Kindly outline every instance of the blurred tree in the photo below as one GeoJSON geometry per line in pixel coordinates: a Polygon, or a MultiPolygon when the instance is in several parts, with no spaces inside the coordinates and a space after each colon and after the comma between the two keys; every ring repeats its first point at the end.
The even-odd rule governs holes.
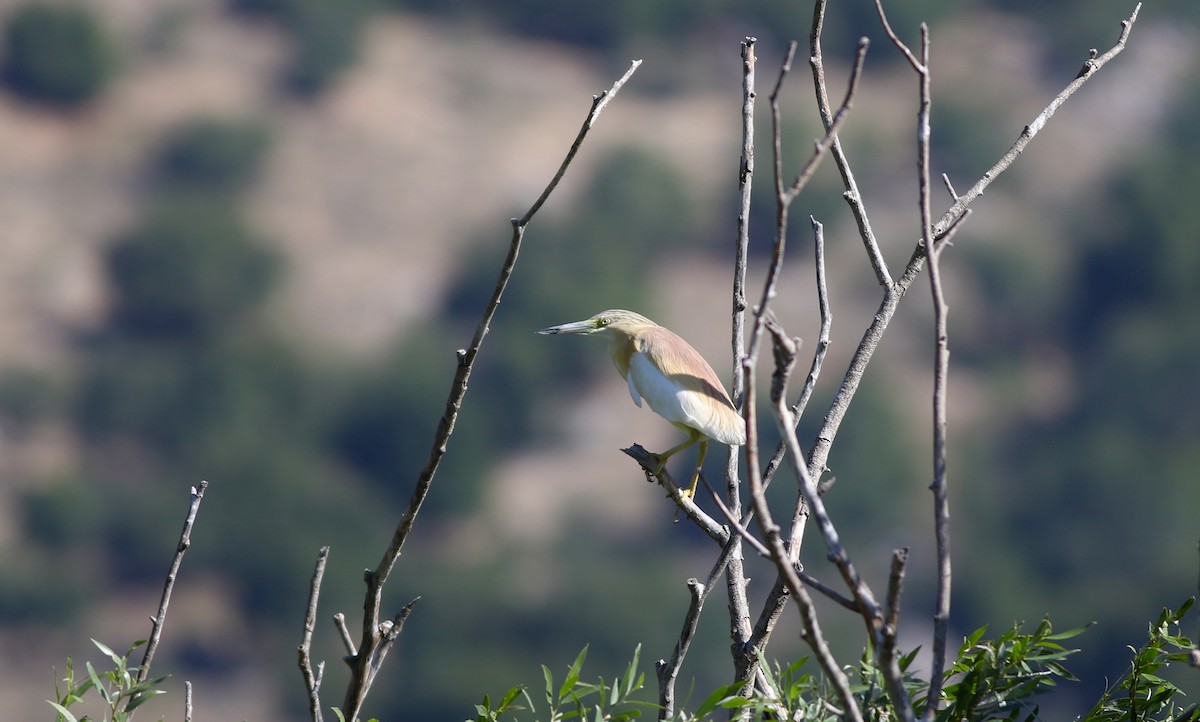
{"type": "Polygon", "coordinates": [[[106,260],[115,290],[113,323],[121,332],[133,335],[171,337],[207,336],[232,331],[234,325],[266,297],[279,273],[279,260],[245,225],[236,208],[222,200],[180,196],[151,211],[150,216],[114,244],[106,260]]]}
{"type": "MultiPolygon", "coordinates": [[[[1190,200],[1200,193],[1200,174],[1192,160],[1200,150],[1194,119],[1200,108],[1200,94],[1193,90],[1158,136],[1159,144],[1133,160],[1102,193],[1065,212],[1070,237],[1086,239],[1067,267],[1031,301],[1033,320],[1014,339],[1027,347],[1057,348],[1067,356],[1069,378],[1065,404],[1053,413],[1012,418],[981,461],[970,465],[987,479],[967,487],[967,501],[983,524],[967,536],[978,534],[963,589],[964,613],[1004,620],[1023,609],[1052,614],[1069,624],[1104,618],[1076,670],[1093,691],[1104,677],[1119,673],[1122,647],[1139,634],[1148,609],[1138,602],[1186,596],[1195,586],[1179,572],[1194,567],[1195,541],[1200,535],[1200,487],[1194,481],[1200,455],[1200,391],[1193,360],[1200,356],[1200,328],[1194,320],[1200,309],[1200,252],[1195,241],[1200,212],[1190,200]],[[1121,584],[1112,586],[1112,569],[1127,570],[1121,584]],[[1090,600],[1085,611],[1075,604],[1081,597],[1090,600]]],[[[1007,285],[1027,283],[1014,274],[992,278],[1007,285]]],[[[1011,376],[993,391],[999,398],[1012,383],[1011,376]]],[[[1018,384],[1037,370],[1026,369],[1018,384]]]]}
{"type": "Polygon", "coordinates": [[[190,190],[220,193],[232,193],[242,190],[257,180],[265,153],[269,150],[270,134],[265,126],[257,122],[224,120],[213,118],[197,118],[186,123],[167,138],[159,152],[154,174],[171,190],[190,190]]]}
{"type": "MultiPolygon", "coordinates": [[[[696,213],[684,181],[673,167],[643,149],[625,148],[614,152],[599,167],[582,196],[583,202],[566,223],[544,225],[525,239],[536,266],[520,270],[522,280],[510,287],[489,335],[488,352],[472,373],[472,406],[460,416],[453,443],[472,452],[447,455],[443,472],[457,479],[453,487],[441,486],[429,500],[427,511],[462,511],[475,506],[483,478],[501,454],[540,435],[559,431],[551,422],[538,429],[529,388],[561,387],[581,369],[600,365],[580,344],[539,344],[532,334],[539,327],[613,307],[647,308],[646,283],[660,255],[673,252],[696,239],[696,213]]],[[[402,502],[429,451],[431,420],[440,415],[446,386],[439,379],[449,379],[449,360],[431,355],[435,349],[455,347],[446,329],[467,337],[493,289],[500,260],[498,253],[480,252],[467,256],[457,278],[450,282],[444,303],[445,328],[425,327],[375,369],[358,375],[331,429],[330,445],[342,460],[402,502]]],[[[480,239],[470,247],[486,247],[490,240],[480,239]]]]}
{"type": "Polygon", "coordinates": [[[239,11],[271,18],[280,23],[291,36],[293,44],[293,62],[287,82],[296,91],[302,94],[315,94],[325,89],[358,60],[359,47],[366,22],[377,5],[377,0],[340,0],[333,2],[326,0],[233,0],[233,7],[239,11]]]}
{"type": "Polygon", "coordinates": [[[3,78],[13,92],[25,98],[64,108],[75,108],[94,100],[112,80],[116,71],[115,51],[95,11],[86,5],[37,2],[22,6],[11,14],[6,24],[3,78]]]}

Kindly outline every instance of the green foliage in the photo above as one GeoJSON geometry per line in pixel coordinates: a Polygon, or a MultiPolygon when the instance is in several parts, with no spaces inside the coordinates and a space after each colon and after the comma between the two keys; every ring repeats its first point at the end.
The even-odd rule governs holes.
{"type": "MultiPolygon", "coordinates": [[[[557,722],[576,719],[582,722],[627,722],[641,717],[644,710],[654,709],[656,705],[634,699],[634,694],[644,688],[644,674],[639,672],[640,644],[623,673],[610,682],[601,676],[594,682],[583,681],[582,670],[587,654],[586,646],[569,666],[561,682],[556,683],[553,672],[543,664],[542,669],[545,685],[543,698],[545,707],[542,719],[546,722],[557,722]]],[[[485,695],[482,702],[476,706],[476,722],[497,722],[516,712],[527,712],[532,715],[538,714],[533,698],[524,687],[510,688],[493,706],[489,696],[485,695]]]]}
{"type": "Polygon", "coordinates": [[[209,343],[181,342],[148,344],[115,339],[95,349],[80,389],[77,410],[79,424],[94,440],[132,436],[153,450],[183,459],[207,458],[215,463],[214,453],[227,458],[236,453],[253,453],[253,449],[303,429],[310,418],[312,394],[307,392],[309,376],[292,349],[268,339],[244,339],[236,337],[219,339],[209,343]]]}
{"type": "Polygon", "coordinates": [[[13,367],[0,370],[0,415],[11,422],[18,428],[27,427],[51,416],[60,407],[60,391],[46,374],[36,369],[28,367],[13,367]]]}
{"type": "Polygon", "coordinates": [[[5,54],[3,64],[3,76],[10,89],[25,98],[64,108],[75,108],[94,100],[113,78],[116,68],[114,51],[96,12],[89,5],[36,2],[19,7],[9,18],[5,31],[5,54]]]}
{"type": "Polygon", "coordinates": [[[1022,633],[1020,624],[1014,626],[994,640],[984,640],[987,627],[981,627],[966,638],[959,650],[957,659],[948,669],[941,699],[947,706],[935,716],[938,721],[968,720],[1037,719],[1037,707],[1031,706],[1033,697],[1050,691],[1060,680],[1077,681],[1062,663],[1065,659],[1079,650],[1065,648],[1059,643],[1080,635],[1086,628],[1078,628],[1054,634],[1049,619],[1044,619],[1031,634],[1022,633]]]}
{"type": "Polygon", "coordinates": [[[1193,721],[1200,718],[1200,705],[1193,704],[1185,710],[1176,705],[1182,690],[1158,674],[1172,663],[1186,663],[1196,644],[1182,633],[1182,621],[1194,604],[1196,598],[1190,598],[1175,610],[1164,609],[1156,621],[1149,626],[1149,640],[1141,649],[1129,648],[1133,655],[1128,671],[1106,690],[1095,706],[1082,718],[1080,722],[1119,722],[1123,720],[1156,720],[1160,722],[1193,721]]]}
{"type": "Polygon", "coordinates": [[[202,118],[188,122],[169,137],[162,148],[157,165],[157,173],[168,186],[179,189],[226,193],[242,190],[257,178],[264,155],[269,146],[270,136],[265,126],[255,122],[202,118]]]}
{"type": "Polygon", "coordinates": [[[105,645],[93,639],[93,644],[112,661],[112,668],[102,673],[98,672],[90,662],[86,663],[87,676],[76,681],[73,660],[68,656],[66,666],[66,678],[55,681],[55,701],[46,700],[57,712],[56,721],[61,722],[86,722],[94,718],[88,715],[78,718],[68,709],[84,701],[89,692],[93,692],[102,702],[105,709],[102,719],[106,722],[127,722],[137,708],[154,697],[166,692],[160,688],[167,677],[154,678],[138,684],[139,667],[130,663],[130,658],[135,650],[146,644],[146,640],[137,641],[121,656],[105,645]]]}
{"type": "Polygon", "coordinates": [[[702,720],[711,718],[717,710],[751,711],[751,719],[814,720],[835,720],[841,718],[833,712],[837,708],[830,705],[830,693],[821,679],[804,670],[808,663],[808,657],[801,658],[785,666],[778,663],[769,664],[760,654],[760,668],[763,673],[763,678],[770,692],[746,697],[740,694],[741,684],[734,684],[718,687],[704,699],[693,715],[683,714],[685,720],[702,720]]]}
{"type": "MultiPolygon", "coordinates": [[[[985,640],[986,627],[977,630],[965,639],[956,659],[945,674],[946,681],[941,697],[943,706],[935,716],[937,722],[1004,720],[1036,721],[1038,708],[1031,706],[1031,698],[1054,687],[1059,679],[1075,680],[1061,662],[1077,650],[1068,650],[1058,643],[1081,633],[1082,628],[1053,635],[1049,621],[1044,621],[1031,633],[1022,633],[1018,624],[994,640],[985,640]]],[[[752,711],[752,719],[840,720],[841,703],[824,678],[804,671],[808,661],[805,657],[786,666],[759,661],[771,693],[740,697],[738,684],[716,689],[696,710],[696,719],[702,719],[717,708],[752,711]]],[[[868,649],[856,668],[845,670],[850,677],[852,693],[865,719],[881,722],[890,722],[900,718],[885,691],[884,676],[868,649]]],[[[897,660],[905,687],[919,717],[927,701],[928,682],[909,672],[916,655],[916,649],[897,660]]]]}
{"type": "MultiPolygon", "coordinates": [[[[947,672],[935,719],[939,722],[1035,721],[1041,719],[1035,698],[1053,690],[1062,681],[1077,681],[1063,662],[1078,651],[1062,644],[1084,632],[1084,627],[1056,633],[1045,619],[1031,632],[1024,632],[1018,623],[993,640],[984,638],[988,628],[981,627],[965,638],[947,672]]],[[[621,676],[610,682],[585,683],[580,680],[586,647],[569,667],[560,684],[544,665],[544,710],[540,715],[527,688],[512,687],[494,703],[487,695],[476,708],[476,722],[515,720],[517,713],[528,713],[533,720],[630,720],[657,706],[633,697],[645,682],[637,670],[640,648],[621,676]]],[[[678,711],[672,719],[691,722],[747,713],[751,720],[812,720],[832,722],[842,719],[840,701],[822,675],[811,673],[808,657],[786,664],[770,663],[760,655],[760,669],[768,690],[743,697],[740,684],[718,686],[692,712],[678,711]]],[[[1151,644],[1135,653],[1130,673],[1112,687],[1083,722],[1114,722],[1125,719],[1172,721],[1190,719],[1172,704],[1181,690],[1155,674],[1170,661],[1184,661],[1192,643],[1178,631],[1180,622],[1192,605],[1191,599],[1174,612],[1167,609],[1151,627],[1151,644]]],[[[846,668],[854,697],[866,720],[890,722],[900,718],[885,691],[884,676],[868,649],[856,667],[846,668]]],[[[897,660],[904,684],[918,717],[928,702],[929,684],[911,671],[916,649],[897,660]]]]}
{"type": "Polygon", "coordinates": [[[278,275],[280,261],[248,228],[236,208],[224,201],[195,197],[174,199],[154,209],[142,223],[117,241],[109,251],[107,264],[116,292],[114,325],[127,334],[145,337],[201,337],[232,329],[232,325],[264,300],[278,275]]]}

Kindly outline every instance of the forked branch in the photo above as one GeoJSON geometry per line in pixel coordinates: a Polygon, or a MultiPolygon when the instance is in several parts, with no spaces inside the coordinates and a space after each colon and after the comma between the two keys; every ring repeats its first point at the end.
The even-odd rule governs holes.
{"type": "Polygon", "coordinates": [[[457,367],[426,463],[419,475],[408,505],[394,531],[392,538],[377,567],[364,573],[367,590],[364,602],[361,640],[356,650],[349,644],[346,660],[352,672],[342,709],[346,719],[352,722],[356,719],[381,663],[398,636],[400,628],[416,600],[407,604],[393,619],[380,621],[383,588],[403,548],[445,453],[467,390],[470,374],[515,266],[526,227],[560,182],[601,112],[637,69],[641,60],[633,62],[627,71],[606,91],[594,97],[590,109],[565,158],[544,190],[521,218],[512,219],[512,232],[507,255],[468,348],[457,350],[457,367]]]}

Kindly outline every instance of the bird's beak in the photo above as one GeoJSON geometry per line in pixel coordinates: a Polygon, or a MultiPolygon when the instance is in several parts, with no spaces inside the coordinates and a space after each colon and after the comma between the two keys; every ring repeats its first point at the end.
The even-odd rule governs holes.
{"type": "Polygon", "coordinates": [[[543,335],[566,334],[585,334],[593,332],[597,329],[595,325],[590,319],[553,326],[539,330],[535,333],[543,335]]]}

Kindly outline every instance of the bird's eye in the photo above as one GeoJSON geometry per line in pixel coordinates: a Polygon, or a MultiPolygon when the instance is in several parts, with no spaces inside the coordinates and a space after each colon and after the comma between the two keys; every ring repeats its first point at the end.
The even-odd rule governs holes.
{"type": "Polygon", "coordinates": [[[601,328],[607,326],[611,321],[607,318],[600,318],[597,322],[597,326],[601,328]]]}

